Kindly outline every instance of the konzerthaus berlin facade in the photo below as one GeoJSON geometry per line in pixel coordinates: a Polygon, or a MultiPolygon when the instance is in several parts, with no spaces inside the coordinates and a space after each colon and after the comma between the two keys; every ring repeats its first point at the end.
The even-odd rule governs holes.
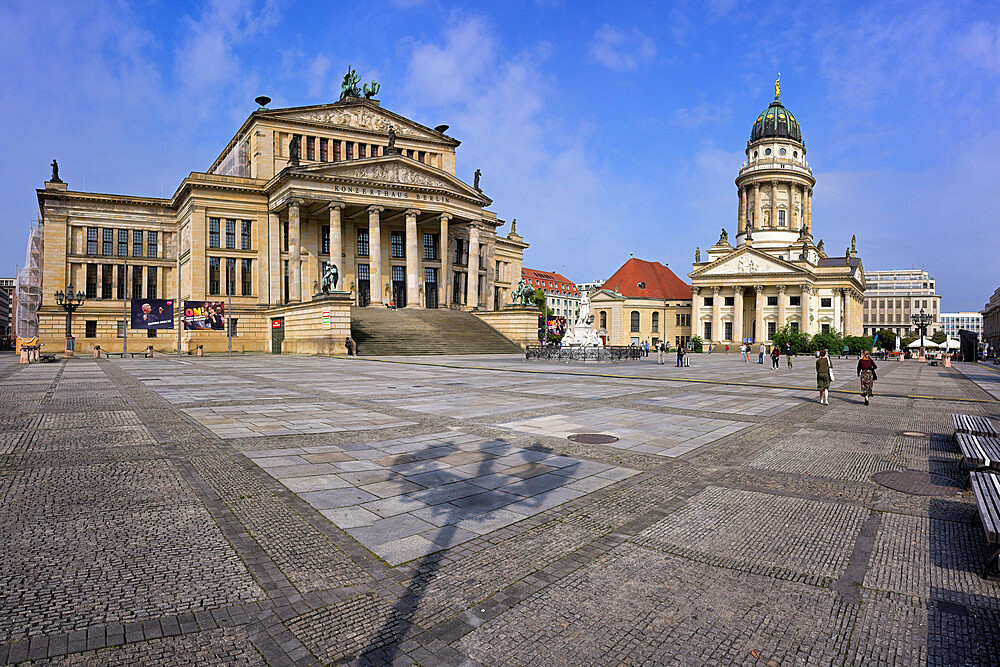
{"type": "MultiPolygon", "coordinates": [[[[354,306],[425,308],[500,309],[519,280],[525,243],[514,231],[502,237],[496,230],[504,223],[486,208],[492,202],[475,183],[473,187],[456,177],[455,151],[460,142],[445,134],[447,126],[431,129],[382,108],[377,100],[348,96],[333,104],[270,110],[263,106],[252,113],[206,172],[192,172],[169,199],[73,191],[55,175],[37,193],[44,233],[42,306],[39,311],[39,336],[48,351],[63,348],[66,316],[52,295],[70,285],[88,297],[72,321],[80,353],[99,345],[106,350],[120,350],[123,342],[116,335],[126,298],[225,301],[231,292],[231,319],[235,320],[234,350],[263,351],[270,349],[269,316],[317,294],[327,262],[339,267],[339,289],[348,293],[354,306]]],[[[129,350],[138,350],[150,344],[163,351],[176,350],[177,330],[129,331],[129,350]]],[[[202,343],[207,351],[226,349],[226,336],[184,331],[180,346],[185,351],[202,343]]]]}

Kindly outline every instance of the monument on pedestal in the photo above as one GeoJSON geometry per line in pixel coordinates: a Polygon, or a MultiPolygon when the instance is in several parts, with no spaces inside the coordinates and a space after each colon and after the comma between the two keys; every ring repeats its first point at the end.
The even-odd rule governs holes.
{"type": "Polygon", "coordinates": [[[602,347],[602,342],[592,327],[594,319],[589,294],[583,293],[581,297],[579,314],[576,323],[571,326],[563,337],[561,343],[563,347],[602,347]]]}

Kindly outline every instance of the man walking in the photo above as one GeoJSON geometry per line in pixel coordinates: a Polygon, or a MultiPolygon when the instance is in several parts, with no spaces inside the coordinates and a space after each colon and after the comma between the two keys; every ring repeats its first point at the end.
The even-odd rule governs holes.
{"type": "Polygon", "coordinates": [[[792,364],[792,347],[789,341],[786,344],[786,355],[787,369],[791,371],[793,367],[792,364]]]}
{"type": "Polygon", "coordinates": [[[664,363],[665,343],[661,341],[656,345],[657,351],[657,363],[662,366],[664,363]]]}
{"type": "Polygon", "coordinates": [[[684,363],[684,357],[685,353],[683,345],[679,345],[677,350],[676,359],[676,367],[683,367],[684,363]]]}
{"type": "Polygon", "coordinates": [[[764,361],[764,357],[766,352],[765,344],[762,342],[759,347],[759,355],[758,364],[763,365],[764,361]]]}

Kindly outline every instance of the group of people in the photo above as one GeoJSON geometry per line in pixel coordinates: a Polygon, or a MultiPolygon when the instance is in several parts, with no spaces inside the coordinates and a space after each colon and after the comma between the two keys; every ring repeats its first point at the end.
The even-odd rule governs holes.
{"type": "MultiPolygon", "coordinates": [[[[873,395],[873,387],[877,377],[876,371],[878,366],[866,349],[861,355],[856,367],[856,373],[860,383],[860,394],[864,400],[864,405],[869,405],[873,395]]],[[[821,404],[829,405],[829,389],[835,378],[833,364],[827,349],[820,350],[820,355],[816,361],[817,387],[821,404]]]]}
{"type": "MultiPolygon", "coordinates": [[[[779,364],[779,359],[782,353],[781,347],[777,345],[772,345],[769,353],[765,345],[762,342],[759,347],[757,363],[763,365],[765,356],[770,356],[772,370],[778,370],[779,364]]],[[[741,343],[740,348],[740,354],[742,362],[749,363],[752,352],[752,345],[749,343],[741,343]]],[[[790,371],[793,367],[792,358],[794,356],[790,342],[786,343],[784,352],[786,357],[787,367],[790,371]]]]}

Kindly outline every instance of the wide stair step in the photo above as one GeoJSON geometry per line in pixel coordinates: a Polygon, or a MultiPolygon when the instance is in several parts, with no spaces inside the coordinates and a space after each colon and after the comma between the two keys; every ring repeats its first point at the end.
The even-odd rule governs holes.
{"type": "Polygon", "coordinates": [[[521,347],[510,340],[469,312],[444,309],[409,309],[391,310],[383,306],[371,307],[355,307],[351,311],[351,326],[352,338],[356,341],[359,355],[370,356],[383,356],[437,354],[500,354],[521,353],[521,347]]]}

